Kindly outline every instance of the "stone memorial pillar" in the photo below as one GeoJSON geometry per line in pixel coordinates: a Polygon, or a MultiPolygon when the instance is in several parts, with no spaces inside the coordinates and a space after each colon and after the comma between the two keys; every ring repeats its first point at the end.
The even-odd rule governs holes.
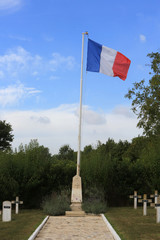
{"type": "Polygon", "coordinates": [[[82,211],[81,207],[82,199],[82,193],[81,178],[81,177],[77,175],[73,177],[72,186],[71,202],[71,210],[74,211],[82,211]]]}
{"type": "Polygon", "coordinates": [[[4,201],[2,205],[2,220],[3,222],[7,222],[11,221],[11,211],[12,207],[11,206],[11,202],[9,201],[4,201]]]}
{"type": "Polygon", "coordinates": [[[66,211],[66,216],[84,216],[85,214],[84,210],[83,212],[81,207],[82,201],[82,190],[81,177],[79,175],[75,175],[73,178],[72,183],[72,188],[71,199],[71,203],[70,208],[71,206],[71,211],[66,211]]]}

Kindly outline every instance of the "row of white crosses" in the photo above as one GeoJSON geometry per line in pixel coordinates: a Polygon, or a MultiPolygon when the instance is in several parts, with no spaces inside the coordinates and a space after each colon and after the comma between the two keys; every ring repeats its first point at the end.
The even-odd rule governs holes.
{"type": "Polygon", "coordinates": [[[12,204],[15,204],[16,205],[15,209],[15,213],[18,214],[19,212],[19,204],[23,204],[23,201],[19,201],[19,197],[16,197],[16,201],[10,201],[12,202],[8,201],[4,201],[2,205],[2,220],[3,222],[7,222],[11,221],[11,214],[12,208],[12,204]]]}
{"type": "Polygon", "coordinates": [[[130,198],[134,199],[134,209],[137,209],[137,202],[142,203],[143,203],[143,216],[146,216],[147,214],[147,203],[149,203],[152,205],[150,206],[155,206],[157,214],[157,223],[160,223],[160,197],[157,190],[156,189],[155,194],[150,195],[151,198],[154,198],[154,202],[153,204],[151,199],[147,199],[147,194],[145,194],[143,195],[143,199],[141,199],[142,197],[141,195],[137,195],[137,191],[134,191],[134,195],[130,195],[130,198]]]}

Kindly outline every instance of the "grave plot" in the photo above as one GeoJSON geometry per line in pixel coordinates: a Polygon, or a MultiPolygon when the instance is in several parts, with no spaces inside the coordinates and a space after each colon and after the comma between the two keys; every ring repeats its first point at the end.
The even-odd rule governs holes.
{"type": "Polygon", "coordinates": [[[19,197],[17,196],[15,201],[11,201],[11,203],[16,205],[15,209],[15,213],[18,214],[19,212],[19,204],[23,204],[23,201],[19,201],[19,197]]]}
{"type": "Polygon", "coordinates": [[[129,196],[129,198],[134,199],[134,209],[137,209],[137,203],[138,199],[142,198],[142,196],[141,195],[137,195],[137,191],[134,191],[134,194],[129,196]]]}
{"type": "Polygon", "coordinates": [[[3,222],[7,222],[11,221],[11,214],[12,206],[10,201],[4,201],[2,205],[2,220],[3,222]]]}
{"type": "Polygon", "coordinates": [[[147,199],[147,194],[144,194],[143,197],[143,199],[139,199],[138,202],[143,203],[143,216],[146,216],[147,214],[147,203],[151,203],[153,201],[151,199],[147,199]]]}

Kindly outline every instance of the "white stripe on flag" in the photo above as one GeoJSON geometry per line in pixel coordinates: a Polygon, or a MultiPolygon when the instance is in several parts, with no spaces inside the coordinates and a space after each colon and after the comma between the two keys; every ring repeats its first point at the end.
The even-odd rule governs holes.
{"type": "Polygon", "coordinates": [[[110,76],[114,76],[113,70],[112,69],[115,59],[117,52],[116,50],[103,46],[102,45],[102,49],[100,61],[100,68],[99,72],[101,72],[102,73],[110,76]]]}

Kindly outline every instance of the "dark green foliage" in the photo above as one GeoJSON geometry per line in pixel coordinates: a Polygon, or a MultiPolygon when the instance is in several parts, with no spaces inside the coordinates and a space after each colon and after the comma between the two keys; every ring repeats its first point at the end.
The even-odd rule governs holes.
{"type": "Polygon", "coordinates": [[[70,145],[66,145],[62,146],[59,150],[59,154],[57,156],[58,159],[63,160],[74,160],[74,151],[68,146],[70,145]]]}
{"type": "Polygon", "coordinates": [[[138,190],[139,194],[148,193],[148,194],[153,193],[156,188],[160,191],[160,179],[159,175],[160,169],[160,149],[159,151],[160,138],[154,138],[138,137],[133,139],[131,143],[120,141],[116,144],[113,139],[109,139],[105,144],[99,144],[96,148],[86,152],[84,151],[82,154],[81,167],[81,173],[83,185],[83,189],[84,193],[93,186],[97,188],[102,190],[104,194],[105,200],[108,206],[114,206],[125,205],[129,203],[129,199],[128,196],[133,193],[134,190],[138,190]]]}
{"type": "Polygon", "coordinates": [[[104,191],[101,189],[93,185],[91,186],[87,186],[89,187],[85,189],[83,199],[84,197],[82,207],[85,212],[87,213],[91,213],[98,214],[105,213],[107,209],[107,204],[104,197],[104,191]]]}
{"type": "Polygon", "coordinates": [[[96,201],[91,202],[85,201],[82,206],[83,210],[87,213],[99,214],[106,213],[107,209],[107,205],[106,202],[96,201]]]}
{"type": "Polygon", "coordinates": [[[56,157],[52,157],[48,149],[43,146],[39,146],[38,140],[31,140],[29,144],[24,146],[21,144],[19,148],[14,152],[4,152],[0,151],[0,204],[6,199],[10,200],[14,200],[17,195],[20,199],[24,201],[24,208],[39,208],[43,198],[47,195],[51,194],[52,191],[58,192],[66,187],[71,188],[72,178],[75,174],[76,168],[76,162],[73,161],[66,158],[63,160],[56,157]]]}
{"type": "Polygon", "coordinates": [[[153,72],[152,78],[149,80],[149,84],[147,86],[147,83],[143,80],[139,82],[135,82],[133,85],[134,85],[132,89],[128,91],[128,92],[129,93],[124,96],[132,100],[132,109],[135,114],[137,114],[139,121],[137,125],[138,127],[143,129],[143,134],[147,136],[151,136],[154,135],[159,136],[160,134],[160,53],[158,52],[154,53],[148,54],[151,60],[151,68],[153,72]]]}
{"type": "MultiPolygon", "coordinates": [[[[136,189],[139,194],[152,193],[156,190],[160,191],[160,137],[138,137],[133,139],[131,143],[124,141],[119,141],[117,144],[113,139],[109,139],[105,144],[98,143],[97,147],[86,146],[81,155],[81,170],[83,197],[84,208],[88,211],[97,213],[100,212],[108,206],[116,206],[129,204],[129,200],[128,196],[136,189]]],[[[24,208],[36,208],[40,207],[41,203],[45,196],[50,195],[53,191],[57,197],[63,189],[71,189],[72,179],[76,172],[76,152],[73,153],[73,160],[69,153],[67,158],[65,154],[63,160],[61,151],[61,158],[57,155],[51,156],[48,149],[43,146],[39,146],[37,140],[32,140],[29,144],[24,146],[22,144],[16,152],[6,152],[0,151],[0,204],[5,200],[14,200],[17,195],[24,201],[24,208]]]]}
{"type": "Polygon", "coordinates": [[[70,192],[64,191],[63,191],[59,194],[53,193],[52,195],[48,197],[43,201],[42,206],[44,213],[48,215],[55,216],[61,215],[65,215],[65,211],[69,211],[70,209],[70,192]]]}
{"type": "Polygon", "coordinates": [[[1,151],[5,150],[10,149],[11,145],[11,143],[13,140],[13,136],[12,131],[13,131],[11,126],[8,122],[7,124],[6,121],[1,121],[0,119],[0,151],[1,151]]]}

